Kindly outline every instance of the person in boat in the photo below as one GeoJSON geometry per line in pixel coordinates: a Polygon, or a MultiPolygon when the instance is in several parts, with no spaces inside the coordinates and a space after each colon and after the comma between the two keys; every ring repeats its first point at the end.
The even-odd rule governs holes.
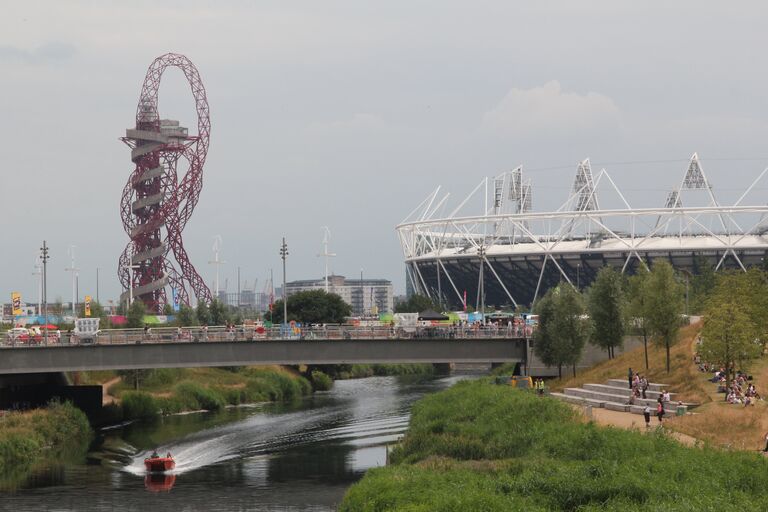
{"type": "Polygon", "coordinates": [[[172,455],[170,451],[168,451],[166,455],[166,459],[167,458],[171,459],[172,457],[172,455]]]}
{"type": "Polygon", "coordinates": [[[151,455],[150,458],[159,458],[159,455],[156,449],[155,449],[151,455]]]}

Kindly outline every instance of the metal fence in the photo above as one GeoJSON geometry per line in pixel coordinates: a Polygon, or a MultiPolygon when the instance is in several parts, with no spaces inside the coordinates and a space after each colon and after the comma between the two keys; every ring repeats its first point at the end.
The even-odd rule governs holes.
{"type": "Polygon", "coordinates": [[[530,327],[519,326],[503,327],[475,325],[471,326],[428,326],[408,327],[335,325],[297,326],[287,325],[268,327],[241,326],[183,327],[156,327],[133,329],[106,329],[93,334],[77,334],[73,332],[48,331],[48,335],[30,335],[14,336],[7,332],[0,341],[0,348],[60,346],[174,343],[217,342],[279,340],[377,340],[400,339],[496,339],[525,338],[533,335],[530,327]]]}

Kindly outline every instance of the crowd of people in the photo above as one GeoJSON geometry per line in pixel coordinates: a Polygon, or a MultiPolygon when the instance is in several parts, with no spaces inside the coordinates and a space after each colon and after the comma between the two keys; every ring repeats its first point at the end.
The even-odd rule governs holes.
{"type": "Polygon", "coordinates": [[[699,354],[694,355],[694,363],[697,364],[699,371],[705,373],[712,373],[712,377],[708,380],[713,383],[718,384],[718,393],[724,393],[725,401],[731,404],[743,405],[745,407],[754,406],[756,401],[763,400],[752,380],[753,377],[742,371],[737,371],[735,377],[729,387],[727,381],[726,368],[714,366],[707,362],[701,360],[699,354]]]}

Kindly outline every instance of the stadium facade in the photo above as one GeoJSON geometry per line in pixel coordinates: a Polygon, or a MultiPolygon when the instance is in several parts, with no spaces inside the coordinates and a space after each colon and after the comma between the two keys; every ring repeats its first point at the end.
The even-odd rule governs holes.
{"type": "Polygon", "coordinates": [[[445,214],[448,195],[440,196],[439,186],[396,228],[403,250],[409,283],[415,290],[453,309],[461,309],[465,304],[476,308],[481,304],[497,307],[529,306],[550,288],[563,281],[582,289],[590,285],[601,267],[609,265],[623,272],[634,273],[640,265],[648,265],[659,259],[667,260],[685,275],[697,274],[706,264],[715,269],[743,269],[762,263],[768,252],[768,205],[755,199],[757,186],[768,170],[763,171],[731,206],[720,205],[696,153],[689,161],[679,185],[668,192],[664,206],[656,208],[633,208],[605,169],[593,176],[589,158],[579,163],[570,196],[556,211],[532,212],[532,182],[525,178],[521,167],[484,180],[452,211],[445,214]],[[462,213],[473,200],[482,202],[478,216],[462,213]],[[617,207],[601,208],[599,199],[609,195],[617,207]]]}

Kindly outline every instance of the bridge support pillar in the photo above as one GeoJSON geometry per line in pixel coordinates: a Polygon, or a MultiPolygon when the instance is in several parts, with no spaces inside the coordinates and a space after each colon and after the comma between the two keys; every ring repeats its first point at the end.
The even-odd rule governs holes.
{"type": "Polygon", "coordinates": [[[441,375],[449,375],[454,368],[454,363],[434,363],[433,365],[436,374],[441,375]]]}

